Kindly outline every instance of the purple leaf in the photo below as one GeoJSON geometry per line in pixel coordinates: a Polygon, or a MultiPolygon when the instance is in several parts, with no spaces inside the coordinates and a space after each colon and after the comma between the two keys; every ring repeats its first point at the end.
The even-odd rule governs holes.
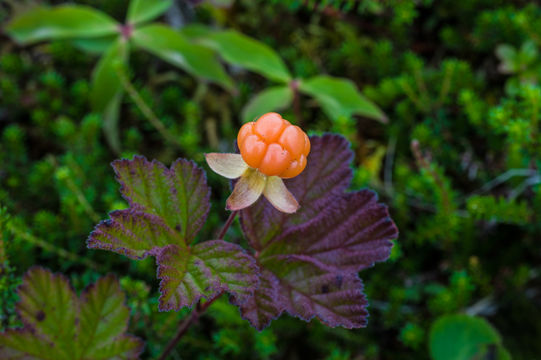
{"type": "Polygon", "coordinates": [[[390,254],[392,244],[390,240],[396,238],[397,230],[389,216],[386,206],[377,202],[377,196],[373,191],[363,190],[358,192],[342,195],[331,205],[317,216],[302,225],[290,229],[281,235],[273,239],[261,253],[261,257],[268,261],[273,258],[280,259],[286,259],[294,255],[301,255],[310,256],[320,261],[335,271],[357,272],[372,265],[376,262],[386,260],[390,254]]]}
{"type": "Polygon", "coordinates": [[[160,285],[160,310],[178,310],[185,306],[191,306],[202,297],[209,299],[224,291],[228,292],[236,296],[242,302],[247,296],[251,296],[258,283],[258,270],[253,257],[246,254],[242,248],[235,244],[219,240],[202,242],[192,247],[188,253],[175,245],[170,246],[164,249],[156,260],[159,264],[158,276],[161,280],[160,285]]]}
{"type": "Polygon", "coordinates": [[[23,329],[9,330],[0,334],[0,358],[9,360],[13,359],[74,359],[137,359],[144,345],[139,339],[125,334],[129,317],[129,310],[124,304],[125,298],[116,279],[111,275],[99,280],[96,284],[86,289],[81,298],[77,298],[66,279],[41,268],[33,268],[26,274],[19,289],[20,300],[16,307],[21,319],[25,325],[23,329]]]}
{"type": "Polygon", "coordinates": [[[110,220],[106,220],[100,223],[92,233],[88,241],[88,247],[93,248],[113,251],[124,255],[133,259],[142,259],[149,255],[156,255],[160,252],[162,248],[170,244],[175,244],[185,248],[186,246],[180,235],[167,226],[159,216],[136,210],[129,209],[125,210],[115,211],[110,213],[110,220]]]}
{"type": "Polygon", "coordinates": [[[210,206],[209,200],[210,192],[204,172],[192,162],[182,159],[175,161],[170,170],[156,160],[150,162],[143,157],[136,156],[131,160],[117,160],[113,164],[123,195],[130,204],[130,209],[112,212],[109,219],[98,224],[88,239],[88,247],[113,251],[135,259],[142,259],[149,255],[156,257],[161,292],[160,303],[160,310],[178,310],[185,306],[191,306],[202,297],[209,298],[226,290],[241,299],[252,294],[258,282],[257,276],[258,270],[254,258],[248,255],[239,246],[222,241],[208,241],[195,245],[191,245],[197,233],[205,222],[210,206]]]}
{"type": "Polygon", "coordinates": [[[259,201],[249,208],[241,212],[241,221],[244,232],[253,247],[257,250],[262,249],[272,238],[294,226],[301,224],[311,219],[336,199],[337,196],[341,196],[348,186],[352,178],[352,172],[349,164],[353,157],[349,143],[341,136],[327,134],[320,137],[311,136],[311,151],[306,169],[295,178],[284,180],[287,189],[295,196],[301,207],[295,214],[291,215],[283,213],[277,210],[264,199],[259,201]]]}
{"type": "Polygon", "coordinates": [[[260,330],[264,328],[274,319],[281,315],[286,308],[286,300],[282,297],[286,294],[282,294],[279,279],[271,272],[262,268],[259,280],[260,284],[252,296],[243,302],[238,302],[234,296],[231,301],[240,308],[243,318],[247,319],[254,327],[260,330]]]}
{"type": "Polygon", "coordinates": [[[330,327],[342,326],[348,328],[358,328],[366,325],[367,312],[365,308],[367,303],[362,291],[362,282],[355,273],[339,273],[333,272],[321,264],[307,257],[293,257],[279,261],[275,259],[262,264],[262,276],[260,285],[252,297],[242,303],[235,302],[239,307],[243,316],[255,327],[260,330],[264,328],[285,310],[292,315],[308,321],[316,317],[330,327]]]}
{"type": "Polygon", "coordinates": [[[397,238],[398,232],[388,213],[387,206],[378,203],[376,194],[369,189],[347,194],[352,175],[349,165],[352,157],[348,142],[342,137],[334,135],[325,135],[321,137],[311,137],[312,150],[305,171],[295,178],[287,181],[286,185],[299,201],[301,207],[296,214],[289,215],[278,212],[267,201],[260,201],[240,213],[243,229],[250,242],[257,250],[256,256],[263,278],[253,297],[239,305],[242,315],[260,330],[284,311],[307,321],[316,317],[330,327],[340,326],[348,328],[358,328],[366,325],[366,300],[362,292],[362,283],[356,272],[388,258],[392,245],[391,240],[397,238]]]}

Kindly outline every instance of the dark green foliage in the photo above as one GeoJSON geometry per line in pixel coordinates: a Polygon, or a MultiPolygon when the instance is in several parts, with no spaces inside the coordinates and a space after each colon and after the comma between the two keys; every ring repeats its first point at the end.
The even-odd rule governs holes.
{"type": "MultiPolygon", "coordinates": [[[[288,318],[276,320],[262,334],[252,329],[226,301],[216,303],[185,337],[173,356],[198,359],[353,359],[428,359],[430,326],[442,315],[467,312],[487,319],[500,332],[503,344],[515,359],[533,360],[541,355],[540,247],[541,230],[540,139],[540,59],[541,7],[534,2],[494,0],[452,1],[363,1],[361,6],[349,6],[350,1],[328,1],[327,11],[313,2],[281,0],[236,0],[231,8],[217,9],[208,0],[185,14],[196,22],[234,30],[262,41],[279,54],[294,79],[326,74],[349,79],[388,116],[388,125],[357,116],[332,120],[312,99],[304,95],[299,98],[305,129],[312,132],[338,131],[352,141],[355,153],[353,187],[376,187],[401,232],[389,262],[363,272],[371,315],[366,329],[348,331],[288,318]]],[[[185,313],[159,313],[153,260],[134,262],[103,252],[86,250],[84,241],[96,222],[112,210],[126,209],[108,165],[115,157],[102,134],[103,116],[91,113],[89,78],[99,57],[82,52],[73,44],[62,40],[30,47],[17,47],[6,37],[1,37],[0,68],[0,202],[12,216],[9,225],[0,229],[10,267],[9,275],[0,279],[2,326],[15,327],[13,290],[23,273],[34,263],[67,273],[79,290],[110,270],[121,275],[133,316],[129,331],[148,341],[143,358],[157,357],[185,313]]],[[[204,151],[232,152],[243,108],[258,93],[277,84],[242,68],[228,67],[238,92],[229,93],[215,85],[203,84],[148,54],[133,51],[127,72],[136,89],[181,146],[168,144],[127,96],[121,104],[120,139],[124,158],[140,153],[168,164],[181,155],[202,164],[204,151]]],[[[199,237],[211,239],[227,215],[219,215],[230,189],[219,176],[209,173],[213,211],[199,237]]],[[[129,4],[123,0],[83,1],[74,2],[92,6],[122,22],[129,4]]],[[[227,240],[245,244],[238,222],[228,231],[227,240]]],[[[2,25],[12,13],[9,7],[0,7],[2,25]]],[[[293,100],[282,115],[295,119],[293,100]]]]}
{"type": "Polygon", "coordinates": [[[138,359],[144,343],[134,336],[125,334],[129,317],[129,309],[124,305],[125,298],[115,277],[111,275],[104,277],[85,289],[78,298],[66,278],[59,274],[53,274],[44,268],[34,267],[27,272],[17,292],[20,298],[17,304],[17,313],[24,327],[0,332],[0,355],[6,360],[29,359],[41,360],[64,359],[138,359]]]}

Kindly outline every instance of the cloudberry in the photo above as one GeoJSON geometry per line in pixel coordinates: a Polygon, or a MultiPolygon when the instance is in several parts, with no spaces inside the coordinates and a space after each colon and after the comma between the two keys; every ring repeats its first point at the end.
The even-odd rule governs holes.
{"type": "Polygon", "coordinates": [[[240,152],[243,159],[250,167],[257,169],[262,173],[268,176],[278,176],[282,178],[291,178],[300,174],[306,166],[307,162],[307,157],[310,151],[310,142],[308,136],[297,126],[293,125],[276,113],[267,113],[254,122],[250,122],[243,125],[238,134],[237,141],[240,152]]]}

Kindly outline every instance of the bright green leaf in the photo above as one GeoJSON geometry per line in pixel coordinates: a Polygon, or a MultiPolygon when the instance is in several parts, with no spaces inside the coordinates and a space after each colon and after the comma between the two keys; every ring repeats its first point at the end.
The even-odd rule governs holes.
{"type": "Polygon", "coordinates": [[[490,345],[494,345],[499,360],[510,359],[509,355],[502,345],[502,341],[498,332],[485,319],[461,314],[443,316],[436,321],[431,328],[429,344],[431,357],[435,360],[472,360],[478,358],[484,358],[488,351],[490,345]]]}
{"type": "Polygon", "coordinates": [[[200,24],[196,23],[192,23],[185,26],[180,29],[179,30],[180,33],[188,39],[191,40],[196,40],[199,38],[208,36],[214,32],[212,29],[207,26],[200,24]]]}
{"type": "Polygon", "coordinates": [[[119,154],[122,149],[121,145],[119,125],[120,111],[123,94],[122,92],[118,92],[110,101],[105,109],[102,114],[103,122],[103,128],[104,134],[108,144],[115,153],[119,154]]]}
{"type": "Polygon", "coordinates": [[[351,80],[326,76],[317,76],[310,79],[304,80],[300,82],[299,89],[303,92],[314,97],[331,119],[335,120],[341,117],[351,117],[354,115],[360,115],[375,119],[386,123],[387,119],[384,113],[374,104],[363,96],[351,80]]]}
{"type": "Polygon", "coordinates": [[[18,42],[24,44],[32,43],[44,40],[57,39],[80,38],[91,38],[112,35],[118,32],[119,24],[113,19],[107,15],[92,8],[78,5],[67,5],[50,8],[48,7],[35,7],[12,19],[6,27],[6,32],[18,42]]]}
{"type": "Polygon", "coordinates": [[[119,36],[115,34],[115,35],[104,37],[95,38],[75,39],[71,41],[73,45],[81,50],[91,54],[102,54],[108,50],[113,44],[118,37],[119,36]]]}
{"type": "Polygon", "coordinates": [[[117,66],[122,66],[126,64],[128,55],[128,44],[123,38],[119,38],[116,42],[112,44],[105,54],[101,58],[93,72],[90,97],[94,111],[101,113],[104,120],[104,130],[107,141],[113,150],[118,153],[121,151],[120,140],[118,125],[119,114],[123,91],[121,82],[118,75],[117,66]]]}
{"type": "Polygon", "coordinates": [[[288,85],[284,86],[271,87],[254,96],[242,110],[242,122],[254,121],[257,117],[269,112],[282,110],[290,106],[293,99],[293,91],[288,85]]]}
{"type": "Polygon", "coordinates": [[[127,23],[134,25],[140,24],[154,19],[164,13],[172,4],[172,0],[131,0],[128,12],[127,19],[127,23]]]}
{"type": "Polygon", "coordinates": [[[94,110],[98,112],[104,112],[116,94],[122,92],[122,85],[116,67],[126,63],[128,52],[128,43],[121,38],[114,42],[97,64],[92,75],[91,102],[94,110]]]}
{"type": "Polygon", "coordinates": [[[227,62],[247,69],[256,72],[273,80],[286,83],[291,80],[291,75],[282,60],[274,50],[265,44],[247,36],[232,30],[227,31],[213,32],[199,38],[200,43],[214,49],[227,62]]]}
{"type": "Polygon", "coordinates": [[[224,70],[222,66],[211,51],[202,46],[192,44],[180,33],[165,25],[152,24],[135,30],[133,36],[134,43],[139,47],[144,49],[168,62],[185,70],[193,75],[216,83],[228,89],[233,88],[233,83],[231,79],[224,70]]]}
{"type": "Polygon", "coordinates": [[[124,304],[125,298],[116,279],[111,275],[99,280],[92,286],[86,289],[81,298],[77,298],[68,281],[63,277],[41,268],[33,268],[25,275],[22,286],[19,288],[20,300],[17,306],[18,312],[25,327],[0,333],[0,358],[8,360],[30,359],[35,360],[74,360],[91,359],[95,360],[116,359],[137,359],[142,349],[142,342],[137,338],[124,334],[129,317],[129,310],[124,304]]]}

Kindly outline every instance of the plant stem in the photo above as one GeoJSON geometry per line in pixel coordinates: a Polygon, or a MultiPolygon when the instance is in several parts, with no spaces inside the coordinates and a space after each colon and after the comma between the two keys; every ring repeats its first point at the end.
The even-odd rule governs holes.
{"type": "Polygon", "coordinates": [[[190,315],[186,318],[182,319],[180,323],[176,333],[167,345],[165,349],[157,360],[166,360],[168,356],[171,352],[177,345],[180,340],[185,334],[192,324],[207,310],[210,305],[224,294],[223,290],[213,298],[209,300],[202,305],[198,302],[195,308],[190,315]]]}
{"type": "Polygon", "coordinates": [[[164,138],[166,140],[172,144],[180,147],[180,142],[173,136],[168,132],[166,128],[142,97],[131,82],[125,72],[121,67],[117,67],[117,74],[125,91],[126,91],[132,100],[142,113],[149,121],[151,124],[164,138]]]}
{"type": "Polygon", "coordinates": [[[232,211],[230,215],[220,232],[218,238],[218,240],[223,240],[228,229],[231,225],[238,212],[239,211],[232,211]]]}
{"type": "MultiPolygon", "coordinates": [[[[157,360],[165,360],[170,353],[177,345],[180,340],[185,334],[193,323],[207,310],[210,305],[224,294],[224,291],[222,291],[213,298],[207,301],[202,305],[199,301],[195,308],[188,317],[185,318],[180,321],[177,331],[174,336],[169,342],[164,350],[157,360]]],[[[218,237],[218,240],[223,240],[224,237],[229,227],[230,227],[239,211],[232,211],[229,217],[222,228],[218,237]]]]}
{"type": "Polygon", "coordinates": [[[58,247],[53,244],[39,238],[31,234],[31,233],[15,224],[13,222],[9,222],[6,227],[9,232],[13,235],[31,244],[39,247],[56,255],[74,262],[82,264],[95,270],[101,267],[96,263],[86,258],[65,250],[65,249],[58,247]]]}
{"type": "Polygon", "coordinates": [[[299,82],[298,80],[295,80],[291,81],[290,86],[293,92],[294,97],[293,99],[293,103],[294,111],[298,126],[302,127],[303,126],[302,105],[301,107],[300,97],[299,86],[299,82]]]}

